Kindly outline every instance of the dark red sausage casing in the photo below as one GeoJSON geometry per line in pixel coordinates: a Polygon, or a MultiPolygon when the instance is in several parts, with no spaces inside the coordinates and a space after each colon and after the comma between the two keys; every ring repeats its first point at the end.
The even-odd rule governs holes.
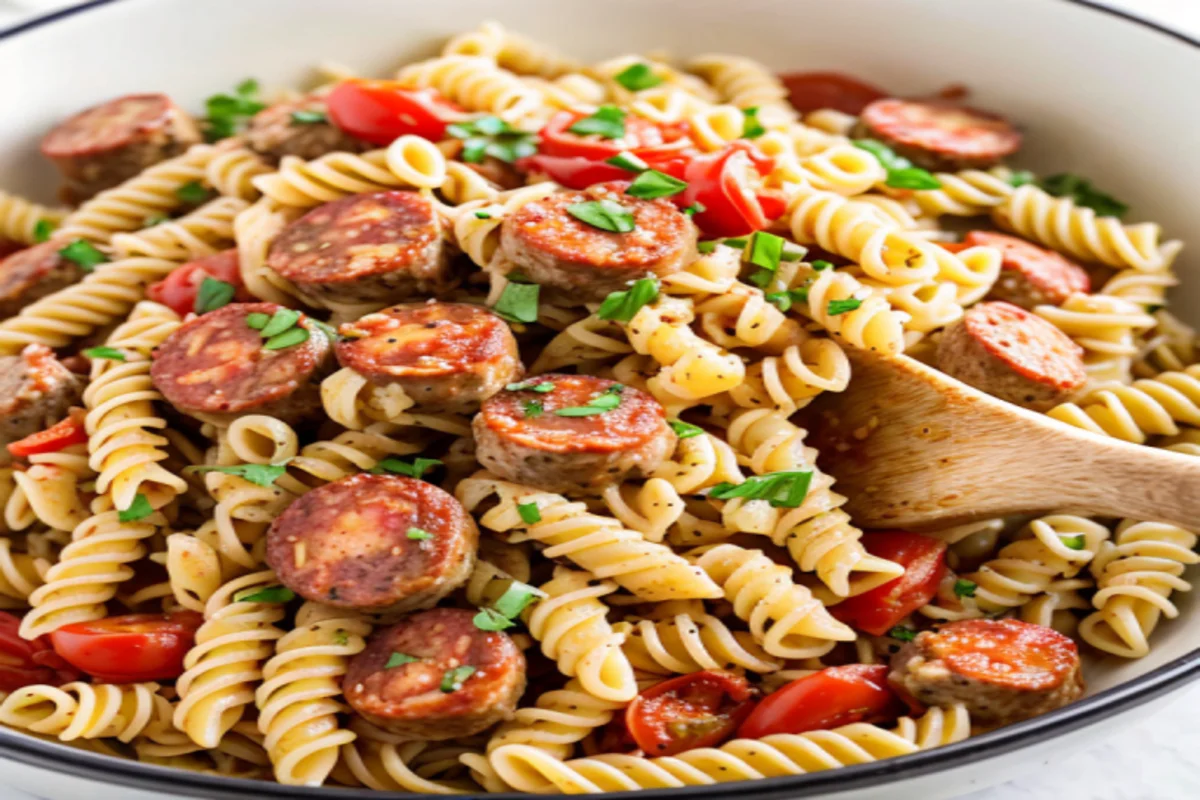
{"type": "Polygon", "coordinates": [[[270,317],[283,308],[273,303],[234,303],[187,321],[154,352],[151,374],[154,385],[174,407],[183,413],[224,422],[249,413],[267,414],[294,423],[321,411],[320,382],[332,366],[332,348],[327,336],[303,313],[296,324],[309,332],[307,341],[280,349],[267,349],[262,334],[247,323],[247,316],[256,313],[270,317]]]}
{"type": "Polygon", "coordinates": [[[1035,410],[1045,411],[1066,400],[1086,382],[1087,376],[1082,357],[1083,349],[1055,326],[1030,312],[1009,303],[993,301],[979,304],[966,311],[963,318],[945,329],[937,350],[938,368],[961,381],[1003,400],[1035,410]]]}
{"type": "Polygon", "coordinates": [[[317,207],[288,225],[271,245],[265,265],[293,283],[298,293],[315,306],[330,302],[353,303],[377,302],[384,304],[447,290],[451,273],[440,220],[431,199],[414,191],[387,191],[349,196],[317,207]]]}
{"type": "Polygon", "coordinates": [[[78,264],[62,257],[58,252],[68,243],[60,240],[40,243],[16,252],[0,261],[0,319],[17,315],[23,307],[78,281],[84,273],[78,264]]]}
{"type": "Polygon", "coordinates": [[[414,402],[413,408],[463,413],[477,410],[481,402],[517,378],[522,372],[517,343],[508,325],[489,309],[469,304],[431,302],[395,306],[342,325],[336,351],[339,362],[379,386],[398,385],[414,402]]]}
{"type": "Polygon", "coordinates": [[[325,100],[311,95],[297,99],[271,105],[254,116],[244,134],[247,146],[275,165],[285,156],[293,156],[306,160],[312,160],[335,151],[355,153],[365,152],[375,146],[343,131],[329,120],[325,100]],[[312,116],[319,114],[324,118],[316,121],[299,122],[294,115],[298,112],[312,116]]]}
{"type": "Polygon", "coordinates": [[[63,175],[71,201],[78,202],[119,184],[150,166],[181,153],[191,145],[202,140],[195,122],[164,94],[141,94],[120,97],[79,112],[52,129],[41,141],[41,152],[56,164],[63,175]]]}
{"type": "Polygon", "coordinates": [[[895,151],[921,167],[936,170],[949,170],[990,167],[1018,150],[1022,140],[1020,132],[1001,116],[944,101],[888,98],[875,101],[862,110],[856,136],[880,139],[895,151]]]}
{"type": "Polygon", "coordinates": [[[1039,305],[1061,305],[1072,293],[1089,293],[1091,285],[1089,275],[1082,267],[1059,254],[1016,237],[989,231],[971,231],[964,237],[963,244],[968,247],[985,246],[996,248],[1002,255],[1002,272],[989,293],[989,299],[1002,300],[1029,310],[1039,305]]]}
{"type": "Polygon", "coordinates": [[[481,631],[473,625],[474,610],[439,608],[414,614],[393,626],[376,632],[365,650],[352,659],[343,682],[344,695],[352,708],[367,720],[395,734],[414,739],[444,740],[475,734],[511,716],[526,684],[526,667],[523,653],[506,633],[481,631]],[[445,691],[442,687],[449,671],[468,666],[475,670],[445,691]],[[388,662],[407,661],[388,668],[388,662]]]}
{"type": "Polygon", "coordinates": [[[83,381],[57,359],[49,348],[40,344],[29,344],[17,355],[0,357],[0,466],[11,464],[11,455],[6,448],[8,444],[49,427],[67,416],[71,406],[79,403],[83,388],[83,381]]]}
{"type": "Polygon", "coordinates": [[[555,492],[591,491],[616,482],[648,475],[673,453],[677,437],[666,422],[666,413],[659,402],[645,392],[598,377],[548,373],[525,380],[524,385],[552,383],[553,391],[540,392],[529,389],[500,392],[487,400],[473,422],[478,460],[491,472],[509,480],[555,492]],[[588,406],[595,398],[613,394],[621,400],[615,408],[586,416],[564,416],[556,412],[588,406]]]}
{"type": "Polygon", "coordinates": [[[361,474],[342,479],[315,489],[295,501],[274,521],[268,533],[267,560],[283,584],[306,599],[337,607],[380,613],[395,613],[430,607],[464,582],[473,568],[478,539],[476,524],[453,496],[427,482],[400,476],[361,474]]]}
{"type": "Polygon", "coordinates": [[[502,222],[501,249],[505,271],[518,270],[535,283],[561,290],[562,301],[576,304],[603,300],[609,293],[627,289],[630,281],[649,276],[664,277],[679,271],[696,257],[697,230],[693,222],[665,197],[649,201],[624,194],[629,184],[623,181],[593,185],[585,190],[558,193],[526,204],[502,222]],[[635,230],[623,233],[604,231],[572,216],[567,208],[578,203],[607,200],[622,205],[634,216],[635,230]]]}

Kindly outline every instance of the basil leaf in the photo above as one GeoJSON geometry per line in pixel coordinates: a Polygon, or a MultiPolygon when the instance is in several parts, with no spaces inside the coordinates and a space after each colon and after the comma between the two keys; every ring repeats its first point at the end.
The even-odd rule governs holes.
{"type": "Polygon", "coordinates": [[[120,522],[133,522],[143,519],[153,513],[153,509],[147,497],[143,493],[138,493],[128,508],[118,512],[118,517],[120,522]]]}
{"type": "Polygon", "coordinates": [[[261,335],[265,338],[269,338],[286,331],[296,325],[300,318],[300,312],[291,309],[283,308],[273,314],[268,323],[261,328],[261,335]]]}
{"type": "Polygon", "coordinates": [[[687,183],[657,170],[650,169],[640,173],[625,191],[627,195],[642,199],[655,199],[675,195],[687,189],[687,183]]]}
{"type": "Polygon", "coordinates": [[[601,304],[596,313],[599,319],[629,322],[643,306],[653,302],[657,299],[659,292],[659,281],[654,278],[644,278],[636,280],[628,290],[610,293],[601,304]]]}
{"type": "Polygon", "coordinates": [[[802,304],[808,301],[808,286],[802,286],[789,290],[770,293],[765,295],[765,299],[769,302],[773,303],[780,311],[785,312],[789,311],[794,304],[802,304]]]}
{"type": "Polygon", "coordinates": [[[277,350],[304,343],[310,338],[309,331],[302,327],[295,327],[273,336],[266,341],[263,346],[265,350],[277,350]]]}
{"type": "Polygon", "coordinates": [[[499,632],[514,627],[515,623],[505,616],[494,609],[488,608],[481,609],[473,618],[473,623],[477,629],[490,632],[499,632]]]}
{"type": "Polygon", "coordinates": [[[625,233],[635,230],[635,220],[633,214],[626,208],[618,203],[611,200],[577,202],[567,207],[567,212],[577,219],[596,228],[607,231],[619,233],[625,233]]]}
{"type": "Polygon", "coordinates": [[[539,598],[546,596],[543,592],[519,581],[514,580],[506,590],[504,594],[495,601],[494,606],[498,612],[509,619],[516,619],[532,603],[539,598]]]}
{"type": "Polygon", "coordinates": [[[699,202],[696,202],[683,209],[683,213],[688,216],[693,216],[696,214],[703,213],[708,209],[705,205],[699,202]]]}
{"type": "Polygon", "coordinates": [[[479,219],[491,219],[491,215],[489,212],[480,210],[474,212],[475,217],[479,219]]]}
{"type": "Polygon", "coordinates": [[[812,476],[812,471],[781,471],[748,478],[741,484],[722,483],[712,487],[708,495],[715,499],[729,499],[738,498],[767,500],[772,507],[796,508],[801,505],[807,495],[812,476]]]}
{"type": "Polygon", "coordinates": [[[517,383],[510,383],[505,386],[505,391],[532,391],[540,393],[549,393],[556,387],[552,381],[535,378],[517,383]]]}
{"type": "Polygon", "coordinates": [[[525,524],[533,524],[542,520],[539,508],[536,503],[525,503],[517,504],[517,510],[520,517],[525,524]]]}
{"type": "Polygon", "coordinates": [[[888,632],[888,636],[903,642],[910,642],[914,640],[916,636],[916,631],[910,628],[899,626],[895,626],[888,632]]]}
{"type": "Polygon", "coordinates": [[[237,85],[234,94],[217,94],[209,97],[206,101],[206,118],[203,125],[206,139],[210,142],[235,135],[242,129],[252,116],[266,107],[257,97],[259,88],[257,81],[248,78],[237,85]]]}
{"type": "Polygon", "coordinates": [[[90,242],[83,239],[77,239],[57,251],[60,256],[78,265],[84,272],[89,273],[93,271],[95,266],[109,261],[107,256],[90,242]]]}
{"type": "Polygon", "coordinates": [[[463,683],[478,670],[475,666],[463,665],[452,669],[446,670],[439,688],[444,693],[450,693],[462,688],[463,683]]]}
{"type": "Polygon", "coordinates": [[[410,663],[415,663],[421,660],[405,653],[393,652],[385,664],[385,669],[390,669],[410,663]]]}
{"type": "Polygon", "coordinates": [[[314,109],[310,110],[301,109],[291,112],[291,121],[295,124],[318,124],[328,122],[327,114],[323,111],[314,109]]]}
{"type": "Polygon", "coordinates": [[[256,590],[248,590],[237,594],[234,598],[236,602],[271,603],[280,604],[287,603],[296,598],[295,593],[289,588],[282,586],[271,586],[256,590]]]}
{"type": "Polygon", "coordinates": [[[655,87],[662,83],[663,79],[654,74],[650,66],[644,63],[638,62],[631,65],[612,77],[621,86],[629,91],[634,92],[655,87]]]}
{"type": "Polygon", "coordinates": [[[503,318],[511,322],[532,323],[537,321],[540,286],[532,283],[520,283],[510,279],[492,310],[503,318]]]}
{"type": "Polygon", "coordinates": [[[592,115],[580,118],[568,128],[569,132],[582,136],[597,135],[607,139],[617,139],[623,137],[626,131],[625,124],[626,113],[616,106],[606,105],[598,108],[592,115]]]}
{"type": "Polygon", "coordinates": [[[938,179],[926,170],[914,167],[889,171],[885,183],[891,188],[915,190],[931,190],[941,188],[942,185],[938,179]]]}
{"type": "Polygon", "coordinates": [[[236,476],[260,486],[269,487],[273,485],[275,481],[286,473],[286,464],[270,464],[266,465],[252,464],[240,464],[242,465],[219,466],[191,466],[185,467],[185,471],[189,470],[197,473],[214,472],[236,476]]]}
{"type": "Polygon", "coordinates": [[[163,214],[153,214],[144,218],[142,222],[143,227],[147,228],[156,226],[167,222],[170,218],[163,214]]]}
{"type": "Polygon", "coordinates": [[[254,312],[246,315],[246,322],[249,328],[262,331],[271,319],[267,314],[259,312],[254,312]]]}
{"type": "Polygon", "coordinates": [[[405,534],[407,539],[417,541],[425,541],[433,538],[433,534],[423,529],[415,527],[409,527],[405,534]]]}
{"type": "Polygon", "coordinates": [[[53,233],[57,228],[56,224],[50,220],[42,218],[36,221],[33,231],[33,238],[35,243],[42,243],[50,240],[53,233]]]}
{"type": "Polygon", "coordinates": [[[668,423],[679,439],[688,439],[703,434],[704,430],[698,426],[678,420],[670,420],[668,423]]]}
{"type": "Polygon", "coordinates": [[[541,415],[544,411],[544,407],[542,401],[533,400],[525,402],[523,409],[524,416],[527,418],[535,418],[541,415]]]}
{"type": "Polygon", "coordinates": [[[756,231],[750,238],[748,247],[745,253],[745,259],[750,263],[774,273],[778,268],[782,260],[785,241],[782,237],[762,231],[756,231]]]}
{"type": "Polygon", "coordinates": [[[761,123],[757,116],[759,109],[755,107],[743,109],[744,120],[742,138],[751,139],[757,138],[767,133],[766,129],[761,123]]]}
{"type": "Polygon", "coordinates": [[[369,471],[373,474],[391,473],[419,479],[432,468],[443,464],[442,460],[418,457],[411,463],[406,462],[394,457],[389,457],[380,461],[369,471]]]}
{"type": "Polygon", "coordinates": [[[1013,187],[1018,187],[1032,183],[1037,179],[1033,172],[1026,170],[1016,170],[1009,175],[1006,182],[1013,187]]]}
{"type": "Polygon", "coordinates": [[[649,165],[639,157],[627,151],[624,151],[606,160],[605,163],[636,173],[642,172],[649,169],[649,165]]]}
{"type": "Polygon", "coordinates": [[[835,299],[828,302],[827,307],[827,313],[831,316],[837,316],[858,309],[862,304],[862,300],[855,298],[847,298],[839,300],[835,299]]]}
{"type": "Polygon", "coordinates": [[[194,205],[199,205],[207,201],[211,195],[210,190],[197,181],[190,181],[177,188],[175,192],[178,199],[185,204],[194,205]]]}
{"type": "Polygon", "coordinates": [[[233,300],[237,288],[232,284],[209,276],[205,276],[199,288],[193,310],[198,314],[203,314],[225,306],[233,300]]]}
{"type": "Polygon", "coordinates": [[[126,355],[118,349],[106,346],[99,346],[97,347],[89,348],[82,351],[83,355],[92,359],[106,359],[118,361],[127,361],[126,355]]]}
{"type": "Polygon", "coordinates": [[[1050,194],[1059,197],[1069,197],[1079,206],[1093,209],[1100,217],[1122,217],[1128,210],[1128,206],[1109,195],[1096,189],[1089,180],[1070,173],[1064,173],[1047,177],[1039,181],[1039,185],[1050,194]]]}
{"type": "Polygon", "coordinates": [[[697,245],[697,249],[700,254],[709,254],[715,252],[718,242],[711,240],[706,241],[700,241],[697,245]]]}
{"type": "Polygon", "coordinates": [[[821,271],[833,268],[833,264],[829,261],[817,259],[811,262],[810,265],[814,271],[821,271]]]}
{"type": "Polygon", "coordinates": [[[1083,534],[1076,534],[1074,535],[1068,535],[1060,537],[1063,544],[1070,549],[1080,551],[1085,549],[1085,538],[1083,534]]]}
{"type": "Polygon", "coordinates": [[[955,595],[960,598],[967,597],[975,597],[977,588],[977,583],[966,579],[958,579],[955,583],[953,589],[955,595]]]}

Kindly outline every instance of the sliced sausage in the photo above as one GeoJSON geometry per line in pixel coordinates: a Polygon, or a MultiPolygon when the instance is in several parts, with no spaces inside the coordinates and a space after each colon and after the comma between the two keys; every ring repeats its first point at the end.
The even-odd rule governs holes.
{"type": "Polygon", "coordinates": [[[267,560],[283,584],[307,599],[338,607],[380,613],[395,613],[430,607],[465,581],[472,570],[479,535],[475,523],[453,496],[430,483],[400,476],[359,474],[330,483],[303,495],[275,519],[268,533],[267,560]]]}
{"type": "Polygon", "coordinates": [[[1047,627],[1012,619],[997,620],[981,619],[948,623],[935,631],[923,631],[892,657],[889,684],[909,699],[928,707],[964,703],[973,723],[992,728],[1034,717],[1068,704],[1082,696],[1085,689],[1077,647],[1070,638],[1047,627]]]}
{"type": "Polygon", "coordinates": [[[151,374],[154,385],[179,412],[218,422],[225,422],[247,413],[268,414],[292,423],[311,416],[321,409],[319,384],[332,364],[332,347],[326,335],[308,318],[301,314],[295,326],[307,332],[307,340],[277,349],[269,349],[261,331],[248,323],[251,314],[271,317],[283,308],[273,303],[239,303],[226,306],[186,322],[154,352],[151,374]]]}
{"type": "Polygon", "coordinates": [[[482,307],[468,304],[431,302],[424,304],[399,305],[361,318],[340,327],[341,341],[335,346],[339,362],[380,386],[397,385],[414,401],[414,407],[464,413],[478,410],[480,403],[517,378],[522,371],[517,343],[508,325],[499,316],[482,307]]]}
{"type": "Polygon", "coordinates": [[[643,391],[600,378],[580,375],[548,374],[528,379],[512,390],[506,389],[487,400],[473,422],[478,460],[490,471],[509,480],[555,492],[589,492],[629,478],[645,477],[673,453],[677,437],[666,422],[666,412],[658,401],[643,391]]]}
{"type": "Polygon", "coordinates": [[[83,270],[78,264],[61,256],[59,252],[67,243],[60,240],[46,242],[23,249],[0,261],[0,318],[6,318],[18,314],[23,307],[78,281],[83,275],[83,270]]]}
{"type": "Polygon", "coordinates": [[[881,140],[902,156],[925,168],[936,170],[948,170],[989,167],[1018,150],[1022,140],[1020,132],[1004,118],[994,114],[943,101],[887,98],[875,101],[862,110],[856,134],[881,140]]]}
{"type": "Polygon", "coordinates": [[[269,248],[266,266],[291,281],[302,297],[319,306],[322,302],[392,302],[446,290],[451,273],[440,222],[431,199],[413,191],[387,191],[350,196],[315,208],[287,226],[269,248]]]}
{"type": "Polygon", "coordinates": [[[944,372],[997,398],[1038,411],[1045,411],[1064,401],[1087,381],[1082,348],[1052,324],[1025,310],[1007,302],[991,301],[974,306],[958,321],[945,329],[937,350],[937,366],[944,372]]]}
{"type": "Polygon", "coordinates": [[[9,464],[12,460],[6,445],[46,428],[66,417],[70,407],[80,402],[84,382],[59,361],[48,347],[38,344],[29,344],[16,356],[0,356],[0,466],[9,464]]]}
{"type": "Polygon", "coordinates": [[[66,182],[67,193],[72,201],[79,202],[119,184],[150,166],[179,154],[202,139],[196,123],[164,94],[141,94],[120,97],[79,112],[52,129],[41,141],[41,152],[56,164],[66,182]]]}
{"type": "Polygon", "coordinates": [[[526,204],[502,222],[501,249],[506,268],[519,270],[536,283],[562,290],[565,299],[579,303],[601,301],[611,292],[627,289],[630,281],[649,276],[664,277],[679,271],[696,257],[697,229],[690,219],[665,198],[650,200],[638,199],[625,194],[628,182],[612,182],[594,185],[584,190],[558,193],[526,204]],[[618,204],[633,215],[635,229],[622,233],[603,230],[574,217],[568,209],[577,204],[606,201],[618,204]]]}
{"type": "Polygon", "coordinates": [[[294,100],[272,105],[256,114],[252,119],[244,135],[248,146],[271,163],[278,164],[284,156],[291,155],[308,161],[336,151],[355,153],[366,152],[375,146],[340,129],[329,120],[326,102],[321,97],[307,96],[294,100]]]}
{"type": "Polygon", "coordinates": [[[474,610],[439,608],[414,614],[393,626],[376,632],[364,650],[350,661],[343,683],[345,698],[353,709],[370,722],[395,734],[411,739],[444,740],[475,734],[511,716],[526,684],[526,665],[522,651],[506,633],[480,631],[473,623],[474,610]]]}
{"type": "Polygon", "coordinates": [[[988,231],[972,231],[964,237],[963,244],[968,247],[979,246],[993,247],[1002,253],[1002,272],[989,293],[989,299],[1002,300],[1030,310],[1039,305],[1061,305],[1073,293],[1090,291],[1090,279],[1086,270],[1059,254],[1016,237],[988,231]]]}

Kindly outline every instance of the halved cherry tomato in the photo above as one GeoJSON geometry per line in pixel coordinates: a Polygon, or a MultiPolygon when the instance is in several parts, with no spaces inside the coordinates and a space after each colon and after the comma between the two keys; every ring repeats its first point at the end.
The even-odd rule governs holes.
{"type": "Polygon", "coordinates": [[[780,75],[780,79],[789,93],[789,101],[796,110],[804,113],[820,109],[834,109],[848,114],[857,115],[870,103],[889,95],[881,89],[844,74],[835,72],[799,72],[780,75]]]}
{"type": "Polygon", "coordinates": [[[857,722],[880,723],[897,719],[904,711],[903,704],[887,684],[888,665],[854,664],[827,668],[792,682],[762,700],[738,730],[738,737],[756,739],[773,734],[794,734],[817,730],[826,730],[857,722]]]}
{"type": "Polygon", "coordinates": [[[688,183],[687,189],[671,198],[683,209],[698,203],[705,208],[692,218],[705,234],[712,237],[743,236],[765,228],[785,211],[785,202],[779,194],[772,192],[761,192],[756,187],[761,178],[771,171],[775,162],[747,141],[734,141],[720,151],[697,156],[688,160],[679,175],[674,173],[670,164],[662,170],[688,183]]]}
{"type": "Polygon", "coordinates": [[[252,298],[244,289],[241,276],[237,249],[231,249],[183,264],[175,269],[165,278],[149,286],[146,293],[149,299],[167,306],[181,315],[185,315],[194,311],[199,288],[205,278],[210,277],[232,284],[237,289],[236,300],[248,300],[252,298]]]}
{"type": "Polygon", "coordinates": [[[702,671],[684,675],[651,687],[636,696],[626,709],[625,724],[631,737],[640,749],[650,756],[669,756],[691,749],[719,744],[732,734],[751,712],[757,699],[757,692],[744,677],[733,673],[717,671],[702,671]]]}
{"type": "Polygon", "coordinates": [[[350,79],[340,83],[326,98],[330,120],[339,128],[354,136],[374,144],[386,145],[403,135],[412,134],[435,142],[445,137],[446,125],[466,118],[465,112],[432,89],[411,89],[391,80],[350,79]]]}
{"type": "Polygon", "coordinates": [[[195,632],[203,622],[203,616],[193,611],[182,611],[166,615],[143,614],[114,617],[63,626],[50,634],[54,650],[73,666],[102,681],[120,683],[174,679],[183,673],[183,658],[194,642],[195,632]]]}
{"type": "Polygon", "coordinates": [[[20,458],[38,454],[57,452],[72,445],[86,442],[88,437],[85,427],[83,410],[73,410],[69,416],[50,427],[7,445],[7,449],[12,456],[20,458]]]}
{"type": "Polygon", "coordinates": [[[617,139],[607,139],[595,134],[581,135],[568,131],[576,122],[587,115],[580,112],[563,111],[553,115],[539,133],[539,154],[560,157],[581,157],[600,162],[625,150],[650,163],[673,157],[693,148],[693,143],[688,134],[688,126],[684,123],[665,125],[656,123],[639,116],[629,115],[624,118],[625,135],[617,139]]]}
{"type": "Polygon", "coordinates": [[[930,601],[934,596],[946,570],[946,542],[909,532],[896,531],[866,533],[860,540],[869,553],[892,561],[904,567],[905,573],[894,580],[856,596],[849,598],[830,608],[831,614],[840,621],[873,635],[884,635],[907,616],[930,601]]]}
{"type": "Polygon", "coordinates": [[[25,686],[36,684],[60,685],[77,679],[80,675],[68,665],[53,651],[47,638],[42,636],[32,640],[25,640],[19,636],[20,619],[6,612],[0,612],[0,692],[10,692],[25,686]]]}
{"type": "Polygon", "coordinates": [[[525,173],[543,173],[551,180],[570,189],[584,189],[597,183],[632,179],[634,175],[630,171],[599,161],[579,156],[569,157],[544,155],[540,153],[517,160],[516,166],[525,173]]]}

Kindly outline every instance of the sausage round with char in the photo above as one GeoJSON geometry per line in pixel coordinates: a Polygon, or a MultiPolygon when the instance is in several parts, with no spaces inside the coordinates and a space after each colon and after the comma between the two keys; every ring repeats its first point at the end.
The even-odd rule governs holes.
{"type": "Polygon", "coordinates": [[[510,269],[521,272],[532,281],[558,290],[565,301],[580,303],[601,301],[611,292],[627,289],[630,281],[650,276],[664,277],[681,270],[696,257],[697,229],[688,216],[679,211],[668,199],[640,200],[624,193],[629,183],[612,182],[595,185],[581,191],[562,192],[526,204],[502,222],[501,254],[510,269]],[[634,230],[622,233],[605,231],[572,216],[570,207],[589,202],[617,203],[633,216],[634,230]]]}
{"type": "Polygon", "coordinates": [[[1086,293],[1090,291],[1090,279],[1086,270],[1057,253],[1013,236],[987,231],[972,231],[964,237],[963,244],[968,247],[979,246],[993,247],[1002,253],[1002,272],[988,295],[989,299],[1005,301],[1029,310],[1039,305],[1061,305],[1072,293],[1086,293]]]}
{"type": "Polygon", "coordinates": [[[331,483],[302,495],[275,520],[268,533],[267,560],[283,584],[306,599],[338,607],[380,613],[396,613],[430,607],[464,582],[474,566],[479,533],[473,520],[453,496],[430,483],[401,476],[358,474],[331,483]]]}
{"type": "Polygon", "coordinates": [[[293,283],[299,295],[317,306],[329,302],[359,303],[376,301],[383,304],[446,290],[450,279],[450,265],[443,237],[442,226],[431,199],[413,191],[388,191],[355,195],[319,206],[288,225],[271,245],[265,265],[293,283]]]}
{"type": "Polygon", "coordinates": [[[0,261],[0,318],[15,316],[25,306],[80,280],[84,273],[78,264],[61,256],[59,251],[67,244],[61,240],[40,243],[16,252],[0,261]]]}
{"type": "Polygon", "coordinates": [[[1018,150],[1022,139],[1020,132],[1008,121],[997,115],[944,101],[887,98],[875,101],[862,110],[856,136],[880,139],[898,154],[925,168],[933,170],[949,170],[990,167],[1018,150]]]}
{"type": "Polygon", "coordinates": [[[486,400],[473,422],[478,460],[490,471],[509,480],[555,492],[567,493],[594,490],[627,479],[647,476],[674,452],[676,437],[667,422],[665,409],[648,393],[601,378],[581,375],[545,374],[526,380],[519,389],[506,389],[486,400]]]}
{"type": "Polygon", "coordinates": [[[252,119],[244,135],[248,147],[275,165],[285,156],[295,156],[305,160],[311,160],[335,151],[359,153],[371,150],[374,146],[340,129],[329,119],[325,100],[314,95],[272,105],[256,114],[252,119]]]}
{"type": "Polygon", "coordinates": [[[321,410],[319,384],[333,363],[330,339],[303,313],[294,325],[309,334],[304,341],[272,350],[262,332],[249,324],[252,315],[271,317],[283,308],[273,303],[233,303],[188,321],[154,351],[151,375],[154,385],[173,406],[182,413],[217,422],[228,421],[247,413],[267,414],[294,423],[321,410]]]}
{"type": "Polygon", "coordinates": [[[350,661],[343,683],[345,698],[353,709],[368,721],[395,734],[411,739],[444,740],[473,735],[511,716],[526,685],[526,666],[523,653],[506,633],[481,631],[473,624],[474,610],[440,608],[417,613],[375,634],[365,649],[350,661]]]}
{"type": "Polygon", "coordinates": [[[478,410],[480,403],[517,378],[522,372],[517,343],[508,325],[498,316],[485,308],[469,304],[432,302],[395,306],[342,325],[336,351],[339,362],[379,386],[398,385],[414,402],[414,408],[462,413],[478,410]]]}
{"type": "Polygon", "coordinates": [[[963,318],[946,328],[937,349],[937,366],[944,372],[980,390],[1003,400],[1038,411],[1045,411],[1068,399],[1087,379],[1082,348],[1055,326],[1030,312],[1006,302],[992,301],[979,304],[966,311],[963,318]]]}
{"type": "Polygon", "coordinates": [[[81,400],[83,382],[57,359],[48,347],[38,344],[30,344],[18,355],[0,357],[0,466],[12,462],[7,445],[50,426],[67,416],[69,408],[81,400]]]}
{"type": "Polygon", "coordinates": [[[196,123],[164,94],[139,94],[117,98],[79,112],[52,129],[41,141],[41,152],[56,164],[66,183],[66,193],[73,202],[83,201],[106,189],[116,186],[150,166],[181,153],[191,145],[202,140],[196,123]]]}
{"type": "Polygon", "coordinates": [[[1046,627],[1012,619],[996,620],[982,619],[953,622],[934,630],[920,633],[892,657],[889,684],[903,696],[928,707],[964,703],[973,723],[988,727],[997,727],[1041,715],[1081,698],[1085,689],[1077,647],[1070,638],[1046,627]]]}

